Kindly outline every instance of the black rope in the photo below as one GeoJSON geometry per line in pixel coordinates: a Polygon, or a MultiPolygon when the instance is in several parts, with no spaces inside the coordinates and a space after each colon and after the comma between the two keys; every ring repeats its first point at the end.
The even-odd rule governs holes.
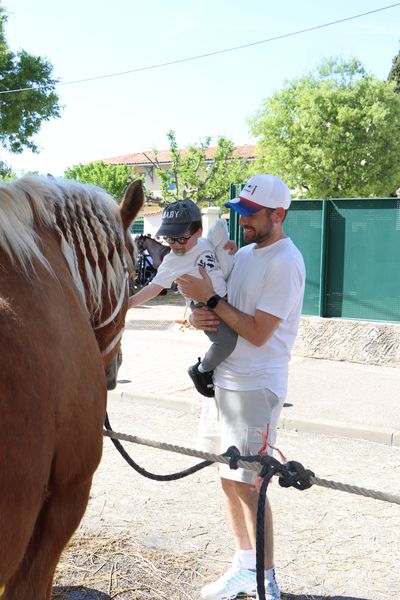
{"type": "Polygon", "coordinates": [[[265,505],[267,488],[273,476],[278,473],[282,473],[282,464],[271,456],[267,455],[257,456],[262,466],[261,471],[259,476],[262,478],[262,483],[260,488],[257,509],[256,532],[256,573],[257,591],[259,600],[265,600],[265,580],[264,576],[265,554],[264,544],[265,518],[265,505]]]}
{"type": "MultiPolygon", "coordinates": [[[[120,441],[113,438],[110,439],[120,454],[131,467],[141,475],[152,480],[159,481],[175,481],[190,475],[204,468],[213,464],[213,461],[204,461],[179,472],[167,475],[160,475],[149,472],[134,461],[126,451],[120,441]]],[[[105,423],[104,423],[106,430],[111,432],[113,431],[107,414],[106,412],[105,423]]]]}
{"type": "MultiPolygon", "coordinates": [[[[261,455],[242,456],[236,446],[231,446],[222,456],[230,458],[229,463],[230,468],[234,470],[239,468],[238,461],[259,462],[261,466],[259,476],[262,480],[258,499],[256,523],[256,575],[257,591],[259,600],[265,600],[265,585],[264,574],[265,552],[264,546],[265,516],[265,505],[267,488],[274,475],[279,475],[279,484],[283,487],[294,487],[299,490],[308,489],[312,485],[310,478],[315,476],[313,472],[304,468],[300,463],[293,461],[283,464],[269,455],[261,455]]],[[[155,481],[171,481],[181,479],[215,463],[207,460],[182,471],[167,475],[159,475],[149,472],[137,464],[129,455],[117,439],[110,438],[114,445],[128,464],[140,474],[155,481]]],[[[105,427],[107,431],[113,432],[106,412],[105,427]]]]}
{"type": "Polygon", "coordinates": [[[310,470],[306,469],[299,462],[293,461],[289,461],[285,464],[281,464],[281,468],[280,472],[279,481],[280,486],[285,488],[292,487],[302,491],[312,487],[311,477],[315,477],[315,473],[310,470]]]}

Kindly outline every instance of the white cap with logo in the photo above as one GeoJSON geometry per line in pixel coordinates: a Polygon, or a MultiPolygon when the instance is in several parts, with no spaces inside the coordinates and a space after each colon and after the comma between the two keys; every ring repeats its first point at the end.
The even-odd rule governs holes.
{"type": "Polygon", "coordinates": [[[280,179],[270,174],[259,174],[250,178],[240,193],[239,197],[225,203],[225,206],[233,209],[240,214],[246,216],[251,215],[264,208],[281,208],[288,209],[291,202],[291,195],[288,186],[280,179]]]}

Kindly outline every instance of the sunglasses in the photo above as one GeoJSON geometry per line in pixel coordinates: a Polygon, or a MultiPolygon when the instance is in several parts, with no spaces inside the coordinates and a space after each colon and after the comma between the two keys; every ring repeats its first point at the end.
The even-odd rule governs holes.
{"type": "Polygon", "coordinates": [[[189,240],[192,236],[194,234],[192,234],[187,237],[179,237],[175,238],[175,237],[164,236],[163,238],[168,244],[172,244],[177,243],[181,245],[185,245],[189,240]]]}

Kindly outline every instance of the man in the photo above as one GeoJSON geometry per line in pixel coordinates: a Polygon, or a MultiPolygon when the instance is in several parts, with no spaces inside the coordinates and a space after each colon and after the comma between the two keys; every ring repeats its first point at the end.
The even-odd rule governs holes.
{"type": "MultiPolygon", "coordinates": [[[[284,182],[272,175],[262,174],[251,178],[240,193],[240,197],[225,204],[240,214],[239,224],[243,229],[246,245],[237,252],[228,284],[227,301],[217,295],[207,274],[202,270],[202,280],[186,275],[177,280],[181,292],[208,307],[196,309],[191,318],[193,325],[204,330],[215,330],[221,320],[232,328],[239,336],[235,349],[229,357],[216,368],[214,375],[215,398],[204,399],[199,435],[199,445],[202,450],[218,453],[224,452],[231,445],[237,446],[242,455],[257,453],[261,446],[260,432],[268,424],[268,443],[274,446],[277,424],[287,390],[288,365],[300,318],[305,282],[305,270],[302,256],[290,239],[285,236],[282,225],[291,201],[289,189],[284,182]]],[[[231,600],[241,594],[256,596],[255,547],[258,494],[254,487],[255,473],[243,469],[231,470],[224,464],[219,470],[227,514],[236,549],[231,568],[219,579],[203,588],[201,594],[205,600],[231,600]]],[[[267,500],[265,522],[265,584],[267,600],[280,600],[280,591],[275,579],[273,559],[273,536],[271,508],[267,500]]]]}

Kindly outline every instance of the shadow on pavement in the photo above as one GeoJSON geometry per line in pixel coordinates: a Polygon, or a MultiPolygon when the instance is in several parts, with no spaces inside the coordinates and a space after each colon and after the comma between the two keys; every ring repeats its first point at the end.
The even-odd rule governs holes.
{"type": "MultiPolygon", "coordinates": [[[[53,600],[111,600],[111,597],[107,594],[94,589],[80,586],[74,587],[63,587],[58,586],[53,589],[53,594],[52,596],[53,600]]],[[[353,596],[326,596],[303,594],[288,594],[282,593],[281,600],[367,600],[369,599],[353,596]]]]}
{"type": "Polygon", "coordinates": [[[52,600],[111,600],[111,597],[105,593],[92,588],[88,588],[84,586],[57,586],[53,588],[52,595],[52,600]]]}
{"type": "Polygon", "coordinates": [[[324,596],[309,594],[289,594],[281,593],[281,600],[369,600],[366,598],[351,596],[333,596],[329,595],[329,596],[324,595],[324,596]]]}

